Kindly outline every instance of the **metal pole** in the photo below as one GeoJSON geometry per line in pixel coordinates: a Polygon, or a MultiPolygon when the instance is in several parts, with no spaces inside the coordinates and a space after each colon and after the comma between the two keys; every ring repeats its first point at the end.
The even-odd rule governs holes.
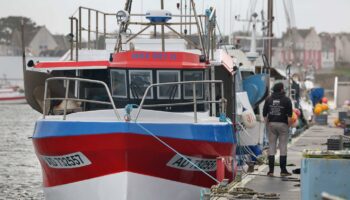
{"type": "MultiPolygon", "coordinates": [[[[268,37],[273,37],[273,5],[273,0],[268,0],[268,37]]],[[[272,41],[271,39],[267,41],[267,47],[265,51],[269,65],[271,66],[272,50],[272,41]]]]}
{"type": "MultiPolygon", "coordinates": [[[[161,34],[162,46],[162,50],[164,53],[165,49],[165,45],[164,32],[164,25],[161,25],[161,34]]],[[[164,0],[161,0],[161,8],[163,11],[164,7],[164,0]]]]}
{"type": "MultiPolygon", "coordinates": [[[[22,18],[21,23],[21,42],[22,58],[22,65],[24,84],[24,88],[26,85],[25,83],[26,79],[26,57],[25,48],[24,29],[24,21],[22,18]]],[[[25,88],[25,94],[27,94],[28,91],[25,88]]],[[[26,96],[27,98],[27,95],[25,95],[26,96]]]]}
{"type": "Polygon", "coordinates": [[[106,39],[106,14],[104,14],[104,39],[106,39]]]}
{"type": "Polygon", "coordinates": [[[183,31],[187,31],[187,0],[183,0],[185,1],[185,18],[184,16],[185,20],[185,30],[183,31]]]}
{"type": "MultiPolygon", "coordinates": [[[[191,24],[192,18],[191,14],[192,12],[191,5],[193,1],[194,0],[190,0],[190,2],[189,9],[190,7],[189,12],[189,24],[190,22],[191,24]]],[[[193,34],[192,33],[191,28],[192,30],[192,25],[190,24],[189,27],[189,35],[193,34]]],[[[192,7],[194,7],[193,5],[192,7]]]]}
{"type": "Polygon", "coordinates": [[[207,35],[206,39],[207,53],[208,51],[207,56],[207,60],[211,59],[210,58],[210,52],[211,36],[211,29],[209,23],[208,17],[205,18],[206,23],[205,24],[207,32],[206,31],[207,35]]]}
{"type": "Polygon", "coordinates": [[[79,45],[78,45],[81,50],[82,47],[81,45],[82,41],[82,7],[79,7],[79,45]]]}
{"type": "Polygon", "coordinates": [[[216,34],[214,29],[212,30],[211,41],[211,59],[214,60],[214,56],[215,42],[216,34]]]}
{"type": "Polygon", "coordinates": [[[42,107],[43,114],[42,112],[43,116],[43,119],[45,119],[46,111],[46,102],[48,87],[48,80],[45,80],[44,96],[43,101],[43,109],[42,107]]]}
{"type": "Polygon", "coordinates": [[[88,13],[88,37],[87,48],[90,49],[90,37],[91,23],[91,11],[89,8],[88,13]]]}
{"type": "Polygon", "coordinates": [[[191,2],[189,3],[191,3],[190,7],[192,7],[195,18],[196,23],[197,25],[197,29],[199,37],[200,47],[201,45],[203,55],[206,55],[206,53],[205,49],[202,35],[199,23],[200,23],[198,19],[197,13],[195,8],[195,4],[193,0],[191,0],[191,2]]]}
{"type": "Polygon", "coordinates": [[[197,123],[197,106],[196,91],[196,83],[193,83],[193,96],[194,110],[194,123],[197,123]]]}
{"type": "Polygon", "coordinates": [[[225,113],[226,116],[225,100],[224,96],[225,98],[224,89],[224,84],[222,83],[220,84],[221,88],[221,113],[225,113]]]}
{"type": "MultiPolygon", "coordinates": [[[[215,83],[211,83],[210,85],[211,93],[211,101],[215,101],[216,99],[215,83]]],[[[215,68],[214,64],[211,64],[210,71],[211,75],[209,76],[211,76],[211,80],[215,80],[215,68]]],[[[213,103],[211,105],[212,116],[216,116],[216,105],[217,104],[213,103]]]]}
{"type": "Polygon", "coordinates": [[[235,135],[237,131],[236,111],[237,113],[236,108],[236,103],[237,105],[236,96],[236,71],[234,71],[232,77],[232,82],[233,86],[232,89],[233,89],[231,97],[232,99],[232,117],[233,129],[235,135]]]}
{"type": "Polygon", "coordinates": [[[182,21],[183,23],[182,16],[182,12],[183,6],[182,8],[183,2],[183,0],[181,0],[180,3],[180,25],[181,23],[180,28],[180,33],[183,34],[182,21]]]}
{"type": "Polygon", "coordinates": [[[95,49],[98,49],[98,23],[99,25],[98,21],[98,17],[99,13],[100,12],[96,11],[96,37],[95,41],[96,39],[95,44],[95,49]]]}
{"type": "Polygon", "coordinates": [[[78,45],[81,38],[80,39],[80,35],[78,35],[79,30],[78,25],[79,27],[78,23],[78,19],[74,18],[75,19],[76,27],[76,56],[75,54],[76,58],[75,60],[78,61],[78,54],[79,56],[78,51],[79,45],[78,45]]]}
{"type": "Polygon", "coordinates": [[[70,81],[69,80],[65,80],[66,84],[65,99],[64,109],[64,113],[63,120],[66,120],[67,109],[68,101],[69,85],[70,81]]]}
{"type": "Polygon", "coordinates": [[[71,27],[70,34],[71,38],[70,41],[71,45],[70,54],[70,60],[73,61],[73,52],[74,48],[73,46],[74,42],[73,31],[73,24],[74,20],[73,22],[73,17],[68,18],[70,19],[71,26],[70,29],[71,27]]]}

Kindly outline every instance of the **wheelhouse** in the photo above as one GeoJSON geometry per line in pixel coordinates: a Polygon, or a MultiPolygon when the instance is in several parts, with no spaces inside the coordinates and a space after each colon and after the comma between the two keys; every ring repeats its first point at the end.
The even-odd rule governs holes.
{"type": "MultiPolygon", "coordinates": [[[[209,74],[206,63],[201,61],[199,55],[185,52],[159,52],[134,51],[130,52],[121,52],[113,54],[109,62],[100,62],[101,65],[108,65],[104,68],[100,69],[96,66],[91,70],[89,66],[81,66],[81,68],[74,66],[76,70],[70,70],[68,67],[63,70],[51,63],[38,63],[35,67],[39,69],[51,70],[57,76],[77,77],[82,78],[96,80],[105,82],[108,86],[115,104],[118,108],[122,108],[129,104],[135,104],[139,105],[147,88],[152,84],[167,83],[175,83],[170,85],[162,85],[150,88],[146,95],[145,106],[153,110],[158,110],[178,112],[188,112],[193,111],[193,105],[161,106],[156,106],[159,104],[170,104],[182,102],[189,102],[193,101],[194,94],[192,84],[174,84],[178,82],[198,81],[209,80],[209,74]],[[152,107],[146,105],[148,104],[155,105],[152,107]]],[[[81,99],[89,99],[99,101],[108,101],[108,96],[105,89],[100,85],[89,83],[81,83],[77,82],[70,86],[75,93],[69,95],[81,99]]],[[[195,96],[197,100],[209,100],[209,84],[201,83],[195,83],[195,96]]],[[[91,103],[84,101],[82,107],[85,111],[111,108],[110,106],[91,103]]],[[[210,108],[205,104],[199,104],[196,111],[206,111],[210,108]]]]}

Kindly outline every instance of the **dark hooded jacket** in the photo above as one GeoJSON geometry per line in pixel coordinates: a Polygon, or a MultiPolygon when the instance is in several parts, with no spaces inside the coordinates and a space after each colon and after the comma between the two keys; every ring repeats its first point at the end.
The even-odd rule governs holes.
{"type": "Polygon", "coordinates": [[[263,116],[268,118],[269,123],[270,122],[280,122],[288,124],[288,117],[292,117],[292,105],[291,100],[287,97],[286,96],[284,92],[276,93],[274,92],[271,96],[266,99],[263,110],[263,116]]]}

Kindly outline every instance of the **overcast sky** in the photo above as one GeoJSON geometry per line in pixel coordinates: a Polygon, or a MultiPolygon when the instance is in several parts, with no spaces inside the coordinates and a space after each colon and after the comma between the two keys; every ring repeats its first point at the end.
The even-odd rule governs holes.
{"type": "MultiPolygon", "coordinates": [[[[85,6],[108,12],[114,13],[124,7],[124,0],[0,0],[0,17],[6,17],[10,15],[21,16],[25,16],[31,18],[39,25],[44,25],[53,33],[65,34],[69,32],[69,24],[68,17],[74,13],[79,6],[85,6]]],[[[328,32],[350,32],[350,0],[293,0],[295,16],[295,22],[298,28],[304,28],[315,27],[317,32],[327,31],[328,32]]],[[[246,16],[249,5],[253,0],[197,0],[197,8],[199,12],[211,5],[216,6],[219,12],[218,20],[220,25],[221,31],[226,33],[239,30],[243,28],[243,24],[233,21],[234,15],[241,15],[242,18],[246,16]]],[[[285,29],[287,25],[282,0],[275,0],[274,10],[276,19],[274,25],[274,31],[276,35],[280,35],[285,29]]],[[[139,13],[142,9],[145,10],[159,8],[158,0],[134,0],[134,10],[139,13]],[[148,7],[150,5],[153,7],[148,7]]],[[[181,0],[164,0],[166,8],[175,14],[179,12],[176,9],[176,3],[181,0]]],[[[258,2],[255,11],[260,13],[263,6],[267,4],[267,0],[254,0],[258,2]]],[[[113,26],[113,24],[108,25],[113,26]]]]}

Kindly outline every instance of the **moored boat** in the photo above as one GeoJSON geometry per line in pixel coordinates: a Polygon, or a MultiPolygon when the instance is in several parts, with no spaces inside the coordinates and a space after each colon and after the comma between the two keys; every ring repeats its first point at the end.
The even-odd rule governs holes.
{"type": "Polygon", "coordinates": [[[7,86],[5,87],[1,87],[0,90],[0,104],[21,104],[26,103],[26,98],[23,90],[16,86],[7,86]]]}
{"type": "MultiPolygon", "coordinates": [[[[232,180],[234,176],[234,162],[236,142],[236,133],[226,107],[233,102],[225,96],[231,97],[233,91],[224,90],[225,82],[210,75],[210,69],[218,68],[232,76],[232,72],[226,68],[232,67],[232,62],[225,63],[221,60],[208,61],[203,45],[200,54],[184,49],[177,51],[164,51],[166,40],[162,39],[162,51],[144,51],[125,44],[123,40],[130,41],[130,36],[126,38],[121,33],[115,52],[106,60],[71,61],[28,63],[30,75],[39,76],[45,81],[35,85],[27,80],[31,78],[27,76],[26,87],[31,87],[35,97],[29,101],[31,106],[44,114],[36,123],[33,139],[34,146],[43,171],[44,192],[46,199],[153,199],[200,199],[200,190],[219,182],[217,175],[217,157],[224,161],[223,177],[232,180]],[[41,99],[35,91],[44,91],[41,99]],[[133,47],[129,49],[122,49],[126,46],[133,47]],[[60,98],[57,94],[63,94],[60,98]]],[[[152,26],[170,26],[171,13],[163,11],[149,12],[145,15],[152,26]],[[151,14],[157,12],[157,17],[151,14]]],[[[130,15],[131,3],[129,0],[126,5],[129,11],[118,12],[120,18],[130,15]]],[[[124,18],[121,23],[121,29],[131,22],[124,18]]],[[[202,37],[198,29],[198,36],[201,41],[202,37]]],[[[195,3],[191,1],[193,10],[195,3]]]]}

